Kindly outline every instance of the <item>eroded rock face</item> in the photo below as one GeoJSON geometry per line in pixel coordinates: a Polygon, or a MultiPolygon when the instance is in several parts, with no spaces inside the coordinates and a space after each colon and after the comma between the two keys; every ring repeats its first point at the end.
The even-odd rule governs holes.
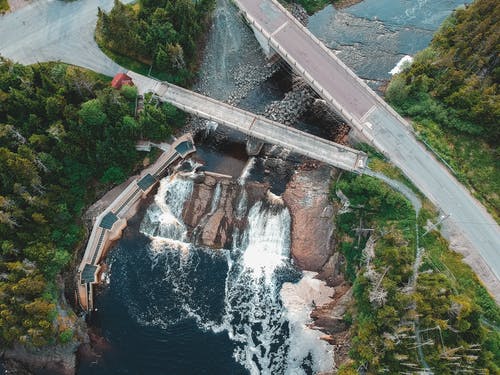
{"type": "Polygon", "coordinates": [[[333,233],[334,227],[333,219],[334,211],[328,196],[332,168],[316,163],[310,167],[306,167],[296,172],[287,186],[283,198],[290,212],[292,218],[291,243],[291,253],[295,262],[301,269],[320,272],[333,253],[334,241],[333,233]]]}
{"type": "Polygon", "coordinates": [[[219,201],[214,211],[209,212],[207,218],[206,223],[203,227],[199,239],[204,246],[215,247],[219,248],[223,247],[230,242],[230,240],[235,219],[233,213],[233,203],[236,199],[236,194],[239,190],[237,184],[231,181],[220,181],[220,195],[218,199],[219,201]]]}
{"type": "Polygon", "coordinates": [[[188,229],[188,235],[193,243],[214,248],[227,248],[231,246],[233,232],[235,228],[244,229],[247,223],[246,219],[249,208],[258,201],[264,198],[269,186],[261,183],[251,182],[243,186],[228,176],[205,173],[196,178],[191,198],[186,203],[183,213],[183,219],[188,229]],[[245,204],[240,209],[239,216],[237,208],[245,194],[245,204]]]}
{"type": "Polygon", "coordinates": [[[348,360],[348,355],[351,345],[351,341],[349,331],[349,323],[344,320],[346,312],[350,309],[353,303],[353,296],[352,287],[344,283],[344,284],[335,287],[335,292],[331,301],[325,304],[316,307],[310,315],[314,322],[312,327],[326,333],[321,338],[334,346],[335,364],[337,368],[348,360]]]}

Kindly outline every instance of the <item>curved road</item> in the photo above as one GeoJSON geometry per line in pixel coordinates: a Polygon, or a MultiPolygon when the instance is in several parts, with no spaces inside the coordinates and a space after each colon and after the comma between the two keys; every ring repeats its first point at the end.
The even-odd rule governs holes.
{"type": "MultiPolygon", "coordinates": [[[[408,124],[391,109],[313,36],[293,19],[271,0],[236,0],[239,6],[250,13],[267,34],[270,45],[276,50],[310,82],[312,86],[358,130],[401,169],[425,195],[445,213],[451,215],[450,219],[458,229],[475,247],[476,251],[466,255],[466,259],[485,283],[498,302],[500,302],[500,228],[484,208],[415,138],[408,124]]],[[[97,16],[97,6],[109,11],[114,0],[87,0],[68,2],[49,0],[39,0],[20,10],[0,17],[0,54],[24,64],[58,60],[88,68],[107,75],[113,75],[123,69],[104,55],[97,46],[93,38],[94,29],[97,16]]]]}
{"type": "MultiPolygon", "coordinates": [[[[48,61],[60,61],[88,68],[97,72],[110,76],[124,70],[105,55],[98,47],[93,37],[97,18],[97,7],[107,11],[112,8],[113,0],[88,0],[71,2],[47,0],[38,0],[19,10],[0,17],[0,55],[24,64],[48,61]]],[[[133,0],[125,0],[124,3],[128,3],[133,0]]]]}
{"type": "Polygon", "coordinates": [[[258,41],[268,44],[263,48],[270,47],[294,68],[328,104],[347,120],[366,139],[389,158],[433,203],[447,215],[451,215],[449,220],[475,248],[474,254],[466,254],[466,260],[486,285],[496,300],[500,303],[500,228],[486,210],[424,146],[416,140],[411,125],[390,107],[313,35],[281,6],[276,0],[234,0],[256,33],[258,41]]]}

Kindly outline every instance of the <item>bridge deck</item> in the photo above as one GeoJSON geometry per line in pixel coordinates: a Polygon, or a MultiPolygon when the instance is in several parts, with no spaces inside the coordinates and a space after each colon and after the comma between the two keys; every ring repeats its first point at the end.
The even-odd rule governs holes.
{"type": "Polygon", "coordinates": [[[469,263],[478,274],[488,285],[498,301],[500,301],[500,263],[497,259],[500,255],[500,230],[497,224],[481,205],[471,195],[416,139],[410,124],[400,116],[375,93],[339,59],[275,0],[234,0],[252,27],[261,34],[258,39],[267,39],[268,44],[303,77],[320,96],[341,115],[371,143],[391,159],[430,200],[446,213],[451,215],[450,221],[475,246],[485,261],[480,260],[473,254],[466,254],[472,258],[469,263]],[[489,272],[488,267],[493,271],[493,275],[489,272]]]}
{"type": "Polygon", "coordinates": [[[160,82],[133,72],[126,73],[132,78],[135,84],[143,92],[153,92],[161,99],[188,112],[233,128],[251,136],[273,144],[279,145],[298,153],[346,170],[361,173],[366,166],[366,154],[348,147],[334,143],[270,120],[262,116],[258,116],[252,113],[165,82],[160,82]]]}

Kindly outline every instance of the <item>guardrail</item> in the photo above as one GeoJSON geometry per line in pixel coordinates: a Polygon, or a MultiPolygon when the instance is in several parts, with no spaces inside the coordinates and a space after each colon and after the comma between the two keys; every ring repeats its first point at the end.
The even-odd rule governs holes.
{"type": "Polygon", "coordinates": [[[162,95],[157,95],[160,99],[167,100],[172,104],[185,111],[215,122],[237,129],[251,136],[292,149],[296,152],[303,154],[306,156],[332,164],[332,159],[327,159],[319,155],[308,152],[302,149],[298,146],[283,142],[279,139],[265,135],[253,129],[252,125],[257,121],[263,122],[272,125],[276,128],[288,133],[292,133],[298,137],[306,137],[313,141],[335,149],[339,152],[346,152],[352,154],[354,160],[351,166],[340,163],[335,163],[338,167],[358,173],[365,167],[365,154],[359,151],[298,130],[247,111],[236,108],[230,105],[171,84],[163,82],[164,91],[160,85],[156,87],[157,91],[162,92],[162,95]],[[225,116],[221,115],[217,116],[200,107],[206,108],[206,105],[201,106],[192,99],[197,98],[203,103],[211,103],[218,108],[223,108],[225,116]],[[229,117],[240,117],[242,121],[228,121],[229,117]],[[364,159],[362,164],[359,160],[364,159]]]}

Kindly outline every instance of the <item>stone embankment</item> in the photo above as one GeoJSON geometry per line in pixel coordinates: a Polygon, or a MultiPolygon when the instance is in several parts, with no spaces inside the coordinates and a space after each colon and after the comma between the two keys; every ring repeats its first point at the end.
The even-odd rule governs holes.
{"type": "Polygon", "coordinates": [[[226,102],[232,105],[236,105],[250,93],[254,89],[263,82],[270,78],[279,68],[277,65],[268,63],[264,69],[258,67],[245,64],[240,64],[231,72],[235,83],[236,89],[229,96],[226,102]]]}
{"type": "Polygon", "coordinates": [[[292,81],[292,90],[286,93],[283,99],[279,101],[272,101],[266,108],[263,115],[272,120],[288,125],[294,124],[313,104],[315,100],[313,91],[305,85],[305,83],[299,76],[293,76],[292,81]]]}
{"type": "Polygon", "coordinates": [[[304,8],[300,5],[296,3],[292,3],[287,6],[287,7],[290,12],[300,23],[306,27],[307,27],[309,19],[309,17],[307,13],[304,8]]]}

